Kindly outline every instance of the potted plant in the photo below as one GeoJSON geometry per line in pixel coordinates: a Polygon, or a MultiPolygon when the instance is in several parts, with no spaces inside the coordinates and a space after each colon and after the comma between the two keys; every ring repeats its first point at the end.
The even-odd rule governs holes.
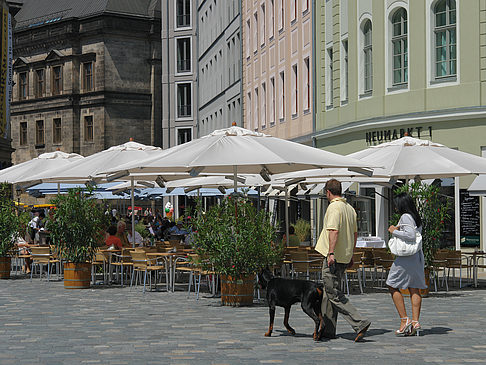
{"type": "Polygon", "coordinates": [[[92,194],[93,188],[88,186],[86,192],[80,188],[70,189],[66,195],[59,195],[51,201],[56,207],[54,214],[47,224],[52,240],[58,251],[61,254],[64,261],[64,287],[70,289],[90,288],[91,262],[96,249],[104,239],[104,232],[108,224],[108,217],[104,213],[103,206],[94,199],[92,199],[92,194]]]}
{"type": "Polygon", "coordinates": [[[311,226],[309,222],[303,219],[298,219],[294,225],[295,233],[301,242],[304,242],[309,241],[310,237],[311,230],[311,226]]]}
{"type": "Polygon", "coordinates": [[[11,258],[14,253],[15,240],[23,224],[25,225],[25,221],[24,217],[15,207],[15,205],[9,194],[10,188],[9,184],[2,184],[0,187],[0,279],[10,279],[11,263],[11,258]]]}
{"type": "MultiPolygon", "coordinates": [[[[450,218],[450,202],[446,196],[440,194],[440,188],[434,185],[416,182],[405,184],[395,190],[396,195],[404,191],[411,196],[415,203],[419,214],[422,219],[422,246],[425,262],[425,275],[427,286],[429,286],[430,271],[433,267],[434,263],[434,258],[439,247],[439,243],[445,228],[445,224],[450,218]]],[[[397,224],[400,217],[395,213],[392,217],[392,224],[397,224]]],[[[427,295],[429,291],[428,287],[421,294],[427,295]]]]}
{"type": "Polygon", "coordinates": [[[199,257],[199,263],[204,269],[212,270],[221,275],[221,290],[222,304],[236,306],[253,304],[254,275],[263,268],[274,264],[279,260],[281,253],[281,247],[273,247],[272,242],[275,242],[276,230],[270,219],[269,214],[263,210],[258,211],[247,198],[233,197],[227,197],[218,205],[213,206],[204,213],[199,203],[196,211],[192,214],[191,223],[193,227],[193,246],[199,257]]]}

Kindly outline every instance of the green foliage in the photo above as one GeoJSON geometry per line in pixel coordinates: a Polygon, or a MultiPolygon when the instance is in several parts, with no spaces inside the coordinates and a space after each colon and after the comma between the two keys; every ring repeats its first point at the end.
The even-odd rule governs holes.
{"type": "Polygon", "coordinates": [[[275,264],[281,256],[281,247],[272,247],[272,242],[275,242],[276,234],[276,228],[271,224],[270,215],[263,210],[258,211],[246,198],[239,198],[227,197],[218,205],[212,206],[207,212],[203,212],[199,201],[197,210],[191,214],[191,222],[195,228],[193,240],[194,249],[202,259],[202,263],[207,269],[214,268],[217,272],[235,277],[255,273],[265,266],[275,264]]]}
{"type": "Polygon", "coordinates": [[[310,239],[311,227],[310,222],[307,221],[303,219],[298,219],[296,223],[293,226],[295,230],[295,233],[300,240],[302,242],[306,241],[310,239]]]}
{"type": "Polygon", "coordinates": [[[14,247],[15,239],[19,232],[23,223],[22,216],[19,216],[16,208],[15,207],[14,203],[7,194],[0,194],[0,257],[4,257],[10,255],[14,247]]]}
{"type": "Polygon", "coordinates": [[[83,263],[91,260],[95,250],[104,239],[104,232],[109,223],[109,217],[104,214],[103,206],[94,199],[91,199],[93,188],[88,186],[86,192],[79,188],[74,189],[70,189],[67,195],[59,195],[51,201],[57,208],[52,219],[48,223],[52,240],[67,261],[74,263],[83,263]]]}
{"type": "MultiPolygon", "coordinates": [[[[424,255],[426,267],[432,267],[432,263],[435,255],[439,247],[439,241],[442,237],[445,224],[450,218],[450,201],[444,196],[440,194],[440,188],[436,186],[424,184],[420,182],[415,182],[403,185],[394,191],[397,194],[404,192],[408,193],[413,199],[422,220],[422,247],[424,255]]],[[[391,218],[392,224],[397,224],[400,217],[396,212],[391,218]]]]}
{"type": "MultiPolygon", "coordinates": [[[[143,223],[139,222],[139,223],[135,225],[135,231],[139,233],[144,239],[148,237],[149,237],[150,233],[146,227],[143,223]]],[[[127,223],[130,224],[131,224],[131,222],[127,223]]]]}

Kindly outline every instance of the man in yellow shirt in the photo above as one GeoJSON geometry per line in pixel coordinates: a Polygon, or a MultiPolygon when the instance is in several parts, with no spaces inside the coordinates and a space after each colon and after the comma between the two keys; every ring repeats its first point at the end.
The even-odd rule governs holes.
{"type": "Polygon", "coordinates": [[[325,186],[326,195],[329,203],[324,219],[324,226],[315,249],[325,257],[322,269],[322,277],[325,290],[323,296],[321,308],[324,321],[323,338],[335,338],[336,333],[337,313],[341,313],[357,334],[355,342],[362,340],[371,323],[369,320],[363,318],[340,289],[340,284],[347,267],[352,264],[353,251],[357,240],[357,228],[356,213],[354,209],[341,195],[341,183],[334,179],[330,179],[325,186]]]}

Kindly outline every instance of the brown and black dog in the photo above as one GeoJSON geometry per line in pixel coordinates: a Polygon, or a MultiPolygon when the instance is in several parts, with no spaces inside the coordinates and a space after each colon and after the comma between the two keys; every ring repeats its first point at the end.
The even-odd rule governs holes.
{"type": "Polygon", "coordinates": [[[321,312],[321,306],[323,291],[323,286],[314,282],[306,280],[297,280],[274,277],[270,270],[264,269],[258,276],[259,283],[262,288],[266,290],[266,295],[269,308],[270,322],[268,331],[265,336],[270,336],[273,330],[273,326],[276,306],[282,306],[285,310],[284,321],[284,325],[290,334],[295,335],[294,329],[288,323],[291,305],[301,301],[301,307],[306,314],[314,320],[315,324],[315,328],[313,336],[314,340],[319,340],[322,334],[323,320],[321,312]]]}

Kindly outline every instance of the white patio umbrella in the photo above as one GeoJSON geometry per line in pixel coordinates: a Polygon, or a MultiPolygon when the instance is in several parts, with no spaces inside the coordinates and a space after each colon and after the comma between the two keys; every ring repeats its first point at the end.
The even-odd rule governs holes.
{"type": "MultiPolygon", "coordinates": [[[[26,181],[33,180],[45,182],[68,182],[84,183],[92,180],[99,182],[106,180],[106,176],[102,172],[119,165],[145,159],[152,156],[159,155],[163,152],[161,148],[141,144],[130,140],[129,142],[116,146],[111,147],[107,149],[89,156],[71,165],[61,168],[55,170],[47,171],[25,179],[26,181]]],[[[113,180],[130,181],[131,197],[131,205],[134,206],[134,195],[133,193],[136,176],[129,176],[125,175],[113,180]]],[[[132,217],[132,230],[135,225],[133,214],[132,217]]],[[[154,180],[155,176],[151,175],[154,180]]]]}
{"type": "Polygon", "coordinates": [[[17,164],[6,169],[0,170],[0,181],[4,182],[13,183],[30,179],[41,173],[48,173],[54,170],[68,168],[69,165],[76,161],[82,160],[83,156],[73,153],[67,153],[59,151],[44,153],[33,159],[22,163],[17,164]]]}
{"type": "Polygon", "coordinates": [[[237,174],[259,174],[268,182],[271,174],[300,170],[315,167],[344,167],[362,170],[373,166],[354,159],[286,140],[255,132],[232,125],[232,127],[215,131],[208,135],[184,144],[170,148],[157,156],[105,171],[109,173],[116,173],[125,170],[131,173],[162,173],[166,171],[177,172],[189,172],[195,177],[201,172],[210,173],[234,173],[234,188],[237,189],[237,174]]]}
{"type": "Polygon", "coordinates": [[[482,174],[482,175],[477,176],[468,189],[470,195],[473,196],[486,196],[486,175],[482,174]]]}

